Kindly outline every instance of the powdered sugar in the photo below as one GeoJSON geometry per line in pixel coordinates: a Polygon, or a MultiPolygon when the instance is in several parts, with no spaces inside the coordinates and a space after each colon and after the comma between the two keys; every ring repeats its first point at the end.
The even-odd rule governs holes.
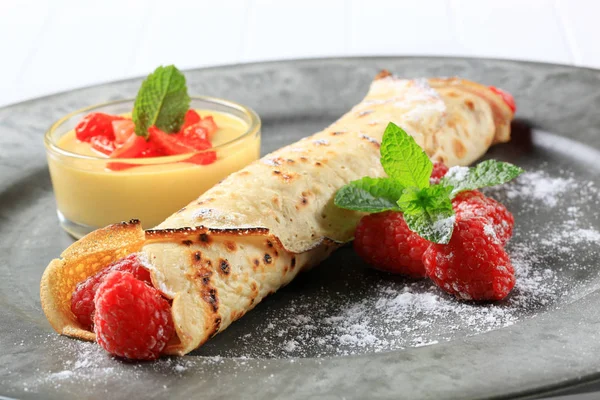
{"type": "Polygon", "coordinates": [[[62,385],[66,382],[81,382],[82,388],[108,384],[116,379],[132,379],[151,370],[155,374],[183,374],[193,369],[196,374],[214,370],[216,365],[232,361],[237,368],[247,368],[247,358],[270,358],[321,357],[378,352],[430,345],[509,326],[570,302],[597,288],[596,284],[588,283],[598,275],[595,271],[600,235],[597,209],[598,191],[593,184],[578,182],[568,174],[553,176],[545,172],[533,171],[523,175],[514,183],[486,190],[491,196],[504,202],[516,215],[515,235],[507,247],[517,276],[515,289],[504,302],[478,304],[459,301],[441,291],[428,280],[410,281],[356,265],[352,248],[343,248],[318,270],[299,276],[299,282],[267,299],[233,326],[206,344],[198,353],[204,356],[164,359],[138,368],[111,358],[97,344],[81,342],[53,335],[47,339],[49,347],[61,361],[57,368],[39,371],[37,380],[26,382],[28,389],[62,385]],[[538,189],[528,189],[528,183],[538,180],[545,183],[534,184],[538,189]]]}
{"type": "Polygon", "coordinates": [[[492,224],[485,224],[483,230],[485,235],[495,240],[499,240],[497,238],[496,232],[492,224]]]}
{"type": "MultiPolygon", "coordinates": [[[[148,374],[156,375],[175,374],[182,374],[191,369],[205,373],[224,363],[223,358],[218,356],[208,357],[182,358],[163,358],[151,363],[132,364],[112,357],[95,343],[84,342],[52,334],[45,337],[35,339],[44,343],[57,360],[57,366],[48,371],[38,367],[35,374],[35,379],[23,380],[22,384],[26,391],[37,393],[43,393],[47,387],[57,389],[66,384],[77,384],[79,396],[85,397],[86,393],[97,392],[97,387],[111,388],[115,384],[123,382],[132,382],[138,378],[142,378],[148,374]]],[[[230,360],[230,367],[234,373],[238,368],[247,368],[247,360],[241,359],[230,360]]]]}
{"type": "Polygon", "coordinates": [[[505,192],[509,199],[521,198],[522,199],[529,199],[541,202],[544,206],[553,207],[557,206],[563,194],[569,190],[573,190],[577,187],[577,183],[575,179],[571,177],[552,177],[543,171],[528,172],[520,176],[516,183],[510,186],[510,189],[505,192]]]}
{"type": "Polygon", "coordinates": [[[440,242],[447,242],[450,238],[446,236],[447,232],[450,232],[450,228],[454,225],[456,217],[457,216],[453,215],[452,216],[445,218],[440,219],[435,221],[432,228],[433,232],[439,235],[445,235],[440,242]]]}
{"type": "Polygon", "coordinates": [[[450,168],[446,174],[446,177],[450,178],[458,182],[460,182],[464,181],[467,177],[469,173],[469,168],[467,167],[459,166],[455,166],[450,168]]]}

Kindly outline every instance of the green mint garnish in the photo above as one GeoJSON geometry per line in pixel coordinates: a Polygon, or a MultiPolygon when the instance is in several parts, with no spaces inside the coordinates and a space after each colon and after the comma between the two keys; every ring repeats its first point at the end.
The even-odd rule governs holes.
{"type": "Polygon", "coordinates": [[[493,160],[487,160],[480,163],[475,167],[471,168],[465,167],[452,167],[440,183],[446,186],[451,186],[454,188],[451,193],[452,198],[463,191],[479,189],[480,188],[502,184],[510,181],[524,172],[521,168],[509,163],[493,160]]]}
{"type": "Polygon", "coordinates": [[[358,211],[373,213],[391,210],[396,211],[400,211],[397,201],[401,195],[404,187],[397,182],[390,178],[376,178],[364,177],[341,188],[336,194],[334,201],[335,205],[342,208],[358,211]]]}
{"type": "Polygon", "coordinates": [[[433,166],[427,155],[404,130],[390,122],[384,133],[381,148],[381,164],[389,178],[374,178],[366,177],[348,184],[337,191],[334,202],[337,207],[369,213],[388,211],[401,211],[409,228],[425,239],[435,243],[447,244],[452,236],[455,218],[451,200],[459,192],[509,182],[524,171],[512,164],[491,160],[485,161],[472,168],[464,167],[451,168],[445,178],[438,184],[430,185],[430,177],[433,166]]]}
{"type": "Polygon", "coordinates": [[[427,155],[419,145],[415,142],[414,138],[409,135],[401,128],[390,122],[384,131],[381,148],[381,163],[387,175],[406,187],[414,187],[423,188],[429,186],[429,180],[433,167],[432,163],[427,155]]]}
{"type": "Polygon", "coordinates": [[[439,185],[435,185],[430,187],[419,189],[414,187],[405,189],[398,201],[400,208],[404,213],[405,220],[409,228],[425,239],[432,242],[445,244],[449,242],[453,231],[454,223],[454,213],[449,195],[453,188],[439,185]]]}
{"type": "Polygon", "coordinates": [[[173,65],[164,67],[160,66],[144,80],[138,92],[135,102],[132,117],[135,124],[135,133],[139,136],[148,137],[148,129],[153,125],[165,132],[172,133],[179,131],[184,121],[185,114],[189,108],[190,99],[188,95],[185,76],[173,65]]]}

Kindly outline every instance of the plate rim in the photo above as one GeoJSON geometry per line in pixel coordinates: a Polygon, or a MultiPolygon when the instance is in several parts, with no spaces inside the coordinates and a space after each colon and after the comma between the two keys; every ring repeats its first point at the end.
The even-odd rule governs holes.
{"type": "MultiPolygon", "coordinates": [[[[400,56],[388,55],[384,56],[326,57],[263,61],[256,62],[186,69],[185,71],[197,71],[234,70],[238,68],[268,66],[274,67],[285,64],[298,65],[340,61],[354,63],[362,61],[413,59],[447,61],[451,60],[458,61],[472,61],[499,62],[507,64],[527,65],[535,67],[558,67],[573,70],[591,71],[595,74],[600,74],[600,69],[574,66],[570,65],[531,61],[474,57],[400,56]]],[[[8,110],[13,107],[21,107],[37,101],[49,101],[53,97],[57,97],[79,91],[100,88],[110,85],[117,85],[142,79],[142,77],[136,77],[75,88],[7,105],[0,108],[0,112],[8,110]]],[[[574,383],[594,380],[600,378],[600,369],[582,378],[575,377],[556,384],[558,388],[570,387],[574,383]]],[[[524,397],[546,393],[538,388],[530,388],[499,395],[494,398],[503,398],[516,396],[524,397]]],[[[529,318],[513,326],[491,331],[471,337],[461,338],[470,343],[468,339],[488,337],[502,331],[509,330],[514,327],[523,325],[537,318],[529,318]]],[[[344,360],[377,356],[396,353],[403,350],[396,350],[383,353],[320,359],[314,360],[344,360]]],[[[592,296],[597,295],[600,304],[600,292],[597,290],[569,304],[565,308],[571,307],[587,300],[592,296]]],[[[457,342],[451,341],[439,344],[449,346],[457,342]]],[[[414,351],[430,347],[438,347],[436,346],[408,349],[414,351]]],[[[557,388],[550,386],[543,386],[553,391],[557,388]]],[[[600,151],[594,146],[594,150],[600,151]]],[[[562,138],[564,136],[557,132],[562,138]]],[[[542,314],[537,317],[545,316],[542,314]]]]}

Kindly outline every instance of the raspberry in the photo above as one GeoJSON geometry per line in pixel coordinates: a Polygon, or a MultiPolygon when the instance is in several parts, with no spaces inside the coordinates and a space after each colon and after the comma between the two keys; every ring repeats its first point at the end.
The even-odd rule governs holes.
{"type": "Polygon", "coordinates": [[[445,175],[448,171],[448,167],[444,164],[441,162],[438,162],[434,163],[432,172],[430,178],[430,182],[433,184],[439,183],[440,179],[445,176],[445,175]]]}
{"type": "Polygon", "coordinates": [[[462,219],[457,219],[451,240],[447,245],[433,244],[423,253],[423,262],[427,275],[443,290],[461,299],[468,300],[500,300],[507,296],[515,284],[514,269],[506,252],[498,241],[488,235],[489,222],[486,218],[475,216],[462,219]]]}
{"type": "Polygon", "coordinates": [[[158,357],[174,333],[174,327],[171,315],[169,302],[161,296],[160,292],[127,272],[114,271],[109,273],[99,287],[95,297],[95,307],[94,324],[97,341],[105,350],[114,355],[137,360],[152,360],[158,357]]]}
{"type": "Polygon", "coordinates": [[[83,328],[91,331],[93,329],[94,297],[97,290],[107,274],[113,271],[122,271],[131,273],[137,279],[150,283],[151,281],[149,272],[141,263],[138,257],[134,253],[109,265],[94,275],[89,277],[84,281],[78,284],[72,296],[71,303],[71,310],[83,328]]]}
{"type": "Polygon", "coordinates": [[[493,199],[487,197],[478,191],[467,191],[459,194],[452,201],[453,207],[458,219],[474,216],[479,216],[488,218],[501,245],[506,245],[512,235],[514,224],[514,216],[507,210],[505,206],[493,199]]]}
{"type": "Polygon", "coordinates": [[[354,248],[360,257],[375,268],[385,271],[403,274],[413,277],[425,277],[425,272],[421,258],[430,243],[409,229],[401,213],[393,212],[385,212],[363,216],[359,222],[355,233],[354,248]]]}

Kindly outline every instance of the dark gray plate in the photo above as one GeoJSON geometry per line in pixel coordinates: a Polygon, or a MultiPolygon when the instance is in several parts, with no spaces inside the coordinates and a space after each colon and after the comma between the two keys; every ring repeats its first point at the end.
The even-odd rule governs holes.
{"type": "Polygon", "coordinates": [[[406,77],[457,75],[508,89],[514,94],[519,105],[513,143],[493,148],[488,156],[511,161],[531,171],[517,182],[490,193],[506,203],[517,217],[516,233],[509,247],[518,275],[517,287],[506,302],[480,305],[459,303],[424,282],[410,282],[368,269],[347,247],[273,296],[198,351],[186,357],[139,364],[124,363],[106,356],[97,346],[54,335],[40,308],[38,284],[45,265],[73,241],[58,226],[42,141],[43,132],[57,118],[86,105],[134,96],[141,80],[130,80],[72,91],[0,109],[0,395],[16,397],[73,398],[188,397],[219,398],[476,398],[527,395],[594,378],[600,371],[600,252],[599,181],[600,177],[600,72],[563,66],[508,61],[442,58],[358,58],[276,62],[195,70],[187,73],[192,93],[223,97],[252,106],[264,119],[263,154],[323,128],[361,99],[378,69],[386,68],[406,77]]]}

